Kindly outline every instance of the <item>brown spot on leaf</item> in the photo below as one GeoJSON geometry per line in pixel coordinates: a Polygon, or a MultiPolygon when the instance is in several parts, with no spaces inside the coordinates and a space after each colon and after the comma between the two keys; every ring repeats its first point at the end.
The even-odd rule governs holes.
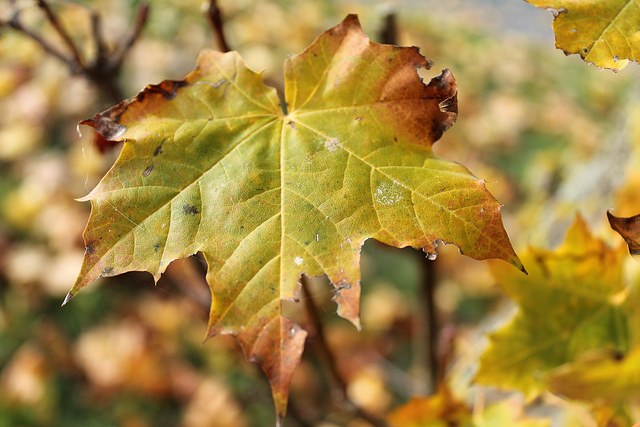
{"type": "Polygon", "coordinates": [[[185,204],[184,206],[183,204],[183,209],[184,213],[189,215],[193,216],[199,213],[199,210],[194,206],[193,205],[185,204]]]}
{"type": "Polygon", "coordinates": [[[88,255],[93,255],[96,251],[95,247],[95,243],[92,241],[93,242],[88,242],[85,247],[85,254],[88,255]]]}
{"type": "Polygon", "coordinates": [[[149,165],[142,173],[142,174],[144,177],[148,177],[150,175],[154,168],[154,165],[149,165]]]}

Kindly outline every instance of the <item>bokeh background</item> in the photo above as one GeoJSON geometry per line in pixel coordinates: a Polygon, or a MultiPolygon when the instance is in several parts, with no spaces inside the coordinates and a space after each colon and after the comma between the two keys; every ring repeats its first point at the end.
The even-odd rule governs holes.
{"type": "MultiPolygon", "coordinates": [[[[0,426],[272,426],[274,413],[268,382],[257,367],[247,362],[232,337],[216,337],[203,344],[210,295],[202,276],[202,261],[196,258],[174,262],[156,286],[148,273],[132,273],[95,282],[63,308],[59,307],[80,269],[84,248],[82,234],[91,206],[73,200],[88,193],[116,159],[119,148],[100,154],[87,127],[77,131],[77,123],[114,104],[95,84],[78,75],[23,34],[3,24],[0,35],[0,426]]],[[[601,71],[555,49],[550,14],[518,0],[395,1],[220,0],[228,41],[253,70],[262,70],[270,84],[282,87],[282,64],[287,54],[300,52],[323,31],[341,21],[347,13],[357,13],[368,36],[377,42],[389,12],[396,16],[398,44],[420,46],[422,54],[436,63],[433,69],[420,74],[429,79],[443,68],[451,69],[459,84],[459,120],[433,148],[438,154],[461,163],[479,176],[502,204],[505,226],[517,250],[530,245],[553,249],[578,211],[595,231],[616,246],[622,241],[607,229],[605,210],[613,208],[619,217],[640,213],[637,146],[640,142],[639,70],[635,63],[620,72],[601,71]]],[[[424,256],[411,249],[391,249],[369,240],[363,250],[362,332],[336,315],[330,285],[320,278],[311,281],[312,296],[320,311],[325,333],[352,401],[381,417],[413,396],[434,391],[425,361],[425,308],[421,303],[424,256]]],[[[434,293],[441,348],[441,367],[453,391],[473,408],[491,401],[507,402],[510,409],[562,423],[568,411],[584,425],[594,422],[587,412],[553,399],[526,404],[519,395],[475,386],[470,383],[489,331],[513,314],[512,304],[500,293],[484,263],[468,259],[452,247],[441,247],[434,263],[438,280],[434,293]]],[[[217,47],[200,0],[153,0],[144,30],[126,57],[118,83],[126,98],[134,95],[147,84],[182,78],[193,68],[199,49],[217,47]]],[[[331,399],[331,385],[313,343],[314,330],[302,304],[287,303],[287,310],[312,334],[294,378],[286,426],[367,426],[367,422],[347,416],[331,399]]],[[[113,46],[128,32],[139,2],[131,0],[51,1],[51,5],[85,56],[91,58],[97,48],[90,43],[90,10],[101,14],[106,43],[113,46]]],[[[33,1],[1,1],[0,17],[4,22],[18,9],[23,24],[63,51],[64,45],[33,1]]]]}

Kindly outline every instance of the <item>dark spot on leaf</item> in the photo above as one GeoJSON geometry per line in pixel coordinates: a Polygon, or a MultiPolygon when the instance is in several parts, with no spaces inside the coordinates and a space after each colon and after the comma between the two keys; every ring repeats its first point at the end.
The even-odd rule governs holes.
{"type": "Polygon", "coordinates": [[[114,267],[106,267],[101,271],[102,275],[111,275],[114,271],[114,267]]]}
{"type": "Polygon", "coordinates": [[[398,142],[397,136],[396,138],[394,135],[394,142],[398,142]]]}
{"type": "Polygon", "coordinates": [[[94,242],[88,242],[85,248],[85,254],[88,255],[92,255],[96,252],[94,242]]]}
{"type": "Polygon", "coordinates": [[[296,127],[294,122],[293,121],[289,121],[287,124],[293,128],[295,130],[297,130],[297,127],[296,127]]]}
{"type": "Polygon", "coordinates": [[[191,215],[193,216],[199,213],[198,209],[194,206],[192,205],[186,204],[182,207],[185,214],[191,215]]]}
{"type": "Polygon", "coordinates": [[[162,153],[162,144],[161,144],[154,150],[154,154],[152,155],[156,156],[162,153]]]}
{"type": "Polygon", "coordinates": [[[161,245],[160,243],[156,243],[153,247],[154,247],[154,252],[156,252],[157,253],[161,245]]]}
{"type": "Polygon", "coordinates": [[[616,361],[621,361],[625,358],[625,354],[619,351],[615,351],[613,355],[613,359],[616,361]]]}
{"type": "Polygon", "coordinates": [[[144,170],[142,174],[144,177],[148,177],[151,173],[155,166],[151,165],[144,170]]]}

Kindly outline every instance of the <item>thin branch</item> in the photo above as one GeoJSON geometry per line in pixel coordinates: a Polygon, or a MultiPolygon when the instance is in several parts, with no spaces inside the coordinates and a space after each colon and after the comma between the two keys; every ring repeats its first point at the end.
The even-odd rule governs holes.
{"type": "Polygon", "coordinates": [[[106,47],[104,42],[102,38],[102,23],[101,18],[99,14],[93,10],[90,9],[92,38],[96,49],[96,62],[102,58],[106,58],[106,47]]]}
{"type": "Polygon", "coordinates": [[[386,44],[397,45],[397,29],[396,16],[395,11],[389,10],[384,17],[384,24],[380,32],[379,38],[381,43],[386,44]]]}
{"type": "Polygon", "coordinates": [[[389,427],[386,421],[370,414],[349,399],[346,392],[347,388],[347,384],[341,376],[334,356],[325,338],[324,328],[308,287],[308,280],[305,275],[301,277],[301,288],[306,309],[315,332],[314,343],[317,343],[321,357],[328,372],[332,389],[337,397],[336,401],[340,406],[344,410],[351,416],[355,416],[368,422],[375,427],[389,427]]]}
{"type": "Polygon", "coordinates": [[[15,13],[11,19],[5,24],[21,33],[22,33],[33,40],[41,46],[46,52],[62,61],[75,73],[79,72],[81,70],[78,65],[71,59],[67,57],[47,42],[42,37],[23,26],[19,19],[19,14],[15,13]]]}
{"type": "MultiPolygon", "coordinates": [[[[419,308],[416,320],[418,324],[416,328],[416,341],[414,345],[415,359],[418,374],[427,372],[430,386],[430,393],[435,393],[440,376],[438,351],[439,333],[439,327],[436,314],[434,295],[437,282],[436,261],[427,259],[422,251],[417,251],[422,276],[418,293],[419,308]]],[[[379,37],[382,43],[397,45],[397,22],[395,10],[391,7],[384,16],[384,22],[379,37]]],[[[414,390],[421,393],[427,390],[414,390]]],[[[422,382],[415,383],[420,385],[422,382]]]]}
{"type": "Polygon", "coordinates": [[[71,52],[73,59],[77,65],[78,68],[84,68],[85,62],[81,55],[79,50],[71,38],[69,34],[62,25],[56,14],[55,15],[45,0],[37,0],[38,7],[43,10],[49,21],[63,40],[71,52]]]}
{"type": "Polygon", "coordinates": [[[290,395],[289,398],[287,416],[290,417],[298,423],[302,427],[313,427],[319,424],[320,420],[315,419],[315,417],[309,416],[308,411],[304,411],[300,410],[295,402],[295,399],[293,395],[290,395]]]}
{"type": "Polygon", "coordinates": [[[8,26],[22,33],[36,42],[49,54],[65,63],[73,74],[80,74],[95,84],[95,85],[110,102],[120,102],[124,97],[120,88],[117,78],[124,59],[127,53],[138,39],[147,20],[149,12],[149,7],[147,3],[142,3],[138,6],[135,20],[129,33],[122,41],[117,49],[113,51],[108,51],[102,35],[102,22],[100,16],[90,9],[91,29],[91,36],[96,49],[96,57],[90,61],[84,61],[79,49],[61,23],[58,17],[46,0],[34,0],[38,7],[43,11],[48,21],[63,40],[70,54],[63,53],[39,35],[22,25],[19,18],[19,11],[15,11],[10,21],[6,22],[0,22],[2,26],[8,26]]]}
{"type": "Polygon", "coordinates": [[[138,39],[145,24],[148,18],[149,12],[149,4],[145,2],[138,6],[135,20],[128,35],[120,45],[117,51],[112,55],[111,66],[113,70],[119,70],[125,57],[128,52],[138,39]]]}
{"type": "Polygon", "coordinates": [[[228,52],[231,50],[226,40],[223,27],[223,18],[221,10],[218,6],[216,0],[210,0],[209,5],[207,9],[206,14],[217,41],[218,47],[221,52],[228,52]]]}
{"type": "Polygon", "coordinates": [[[432,394],[436,391],[439,378],[440,378],[438,346],[439,340],[439,329],[434,296],[437,283],[437,261],[425,258],[423,253],[419,252],[419,256],[421,260],[422,279],[419,291],[419,298],[420,310],[426,314],[425,323],[423,329],[424,335],[423,339],[428,345],[425,358],[422,362],[428,369],[432,394]]]}

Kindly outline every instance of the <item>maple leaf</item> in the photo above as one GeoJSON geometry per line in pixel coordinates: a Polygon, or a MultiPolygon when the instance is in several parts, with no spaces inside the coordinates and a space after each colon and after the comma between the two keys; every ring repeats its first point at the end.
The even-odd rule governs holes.
{"type": "Polygon", "coordinates": [[[624,250],[610,249],[600,240],[593,237],[582,219],[578,216],[566,235],[564,243],[554,252],[531,248],[522,256],[529,269],[529,277],[515,275],[491,262],[491,269],[498,283],[519,306],[519,312],[510,323],[490,336],[490,345],[481,358],[477,381],[484,384],[517,389],[523,392],[528,399],[549,388],[543,375],[562,365],[576,361],[587,352],[603,349],[608,349],[624,354],[635,342],[633,331],[640,323],[632,311],[638,302],[637,296],[624,284],[622,267],[625,256],[624,250]]]}
{"type": "Polygon", "coordinates": [[[640,214],[627,218],[616,217],[607,211],[607,215],[611,228],[620,234],[628,245],[629,251],[632,255],[640,255],[640,214]]]}
{"type": "Polygon", "coordinates": [[[201,250],[208,264],[207,280],[213,296],[207,338],[217,334],[234,334],[248,359],[259,364],[269,377],[279,419],[285,414],[289,381],[302,353],[306,332],[281,313],[281,301],[297,299],[300,275],[317,276],[326,274],[334,285],[339,314],[358,326],[360,285],[360,249],[368,237],[398,247],[412,246],[434,252],[438,239],[457,245],[463,253],[477,259],[500,258],[522,269],[501,223],[500,206],[483,184],[463,166],[437,157],[430,147],[456,119],[456,82],[448,69],[425,85],[415,69],[431,65],[416,49],[370,43],[354,15],[349,15],[341,24],[325,32],[301,54],[288,57],[285,64],[286,113],[282,111],[276,91],[264,85],[260,75],[248,69],[236,53],[201,52],[197,68],[182,81],[163,81],[85,122],[108,139],[125,141],[120,155],[111,170],[84,199],[92,202],[92,211],[84,236],[86,248],[82,269],[65,302],[93,280],[133,270],[149,271],[157,280],[170,262],[201,250]]]}
{"type": "Polygon", "coordinates": [[[640,6],[635,0],[524,0],[537,7],[550,10],[554,16],[553,28],[556,35],[556,47],[562,50],[567,54],[578,54],[587,62],[599,67],[617,70],[624,68],[630,60],[637,61],[640,57],[640,34],[638,24],[640,20],[640,6]]]}

